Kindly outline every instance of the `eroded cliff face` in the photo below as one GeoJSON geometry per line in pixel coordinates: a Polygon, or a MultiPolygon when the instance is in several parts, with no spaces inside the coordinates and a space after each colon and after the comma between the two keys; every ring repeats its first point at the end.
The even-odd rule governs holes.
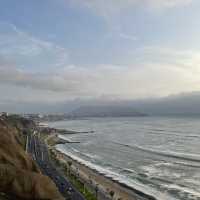
{"type": "Polygon", "coordinates": [[[0,117],[0,193],[6,194],[14,198],[18,199],[36,199],[55,200],[59,200],[63,199],[61,195],[53,182],[46,176],[42,175],[39,169],[35,163],[32,159],[31,156],[26,153],[24,149],[25,140],[24,133],[34,126],[33,122],[31,122],[22,118],[12,117],[0,117]]]}

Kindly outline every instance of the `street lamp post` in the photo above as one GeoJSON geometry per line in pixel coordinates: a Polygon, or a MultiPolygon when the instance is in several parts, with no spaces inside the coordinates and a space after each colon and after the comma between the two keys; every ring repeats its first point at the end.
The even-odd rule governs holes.
{"type": "Polygon", "coordinates": [[[99,188],[98,187],[99,185],[97,183],[95,187],[96,199],[98,199],[98,192],[99,188]]]}

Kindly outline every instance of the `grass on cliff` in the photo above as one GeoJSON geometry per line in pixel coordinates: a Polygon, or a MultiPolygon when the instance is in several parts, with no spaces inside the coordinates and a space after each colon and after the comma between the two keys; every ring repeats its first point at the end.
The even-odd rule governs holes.
{"type": "Polygon", "coordinates": [[[30,155],[26,153],[24,149],[26,136],[31,129],[34,128],[34,123],[18,116],[11,116],[7,117],[3,116],[4,117],[0,117],[0,200],[15,200],[28,199],[26,200],[36,199],[63,200],[63,198],[59,192],[57,188],[51,179],[41,174],[39,169],[37,165],[33,160],[30,155]]]}

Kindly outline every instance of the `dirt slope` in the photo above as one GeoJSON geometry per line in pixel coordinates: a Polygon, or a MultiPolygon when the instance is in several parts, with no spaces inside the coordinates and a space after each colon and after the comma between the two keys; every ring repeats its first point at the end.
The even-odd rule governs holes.
{"type": "Polygon", "coordinates": [[[15,116],[13,117],[0,117],[0,193],[7,194],[12,196],[19,200],[22,199],[33,199],[58,200],[63,200],[54,183],[47,177],[41,174],[37,166],[32,159],[24,150],[25,139],[23,134],[30,130],[34,126],[33,122],[15,116]]]}

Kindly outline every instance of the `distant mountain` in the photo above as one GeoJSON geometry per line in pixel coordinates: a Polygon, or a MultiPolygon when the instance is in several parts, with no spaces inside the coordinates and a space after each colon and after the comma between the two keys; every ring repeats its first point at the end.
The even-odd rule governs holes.
{"type": "Polygon", "coordinates": [[[200,116],[200,92],[192,92],[188,93],[183,93],[160,98],[153,97],[151,98],[127,100],[115,99],[110,100],[105,98],[87,99],[78,99],[70,100],[58,103],[43,103],[9,102],[5,102],[0,104],[0,111],[4,111],[16,113],[39,113],[56,115],[67,113],[67,115],[80,115],[85,116],[87,113],[91,115],[98,115],[93,111],[97,110],[99,116],[105,109],[105,113],[111,110],[118,110],[118,114],[113,113],[112,115],[126,116],[128,115],[135,116],[134,112],[135,113],[139,113],[139,115],[144,113],[148,115],[167,115],[196,116],[200,116]]]}
{"type": "Polygon", "coordinates": [[[93,105],[91,106],[82,106],[77,109],[76,109],[68,114],[69,117],[131,117],[142,116],[146,116],[146,114],[140,112],[135,110],[134,108],[130,106],[108,105],[93,105]]]}
{"type": "Polygon", "coordinates": [[[190,93],[184,93],[175,95],[171,95],[167,97],[159,98],[154,98],[135,101],[123,102],[124,103],[130,105],[139,110],[143,112],[147,113],[151,115],[172,115],[177,116],[175,115],[184,116],[200,116],[200,92],[192,92],[190,93]]]}

